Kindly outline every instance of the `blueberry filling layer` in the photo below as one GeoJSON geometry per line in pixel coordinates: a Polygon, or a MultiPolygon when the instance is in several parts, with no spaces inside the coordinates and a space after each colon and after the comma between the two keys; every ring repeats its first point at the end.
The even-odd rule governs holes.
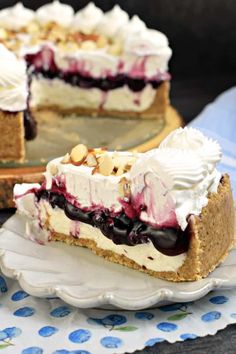
{"type": "Polygon", "coordinates": [[[168,256],[176,256],[185,252],[188,250],[190,234],[188,230],[183,231],[180,229],[168,228],[156,229],[139,220],[136,218],[132,219],[127,217],[123,210],[119,215],[113,216],[111,214],[108,210],[85,211],[68,202],[63,194],[56,193],[41,189],[35,193],[39,202],[40,199],[46,199],[53,208],[58,207],[63,210],[68,218],[75,221],[79,221],[93,226],[100,229],[104,236],[113,241],[117,245],[124,245],[133,246],[150,242],[152,242],[153,246],[160,252],[168,256]]]}
{"type": "Polygon", "coordinates": [[[58,71],[47,70],[41,69],[35,69],[31,75],[38,77],[43,77],[49,79],[54,79],[58,78],[73,86],[79,87],[84,89],[97,88],[103,91],[107,91],[112,90],[126,86],[128,86],[131,91],[135,92],[139,92],[143,90],[147,84],[151,84],[154,89],[157,89],[163,81],[138,79],[139,78],[132,78],[126,75],[120,74],[115,76],[111,76],[104,78],[93,78],[89,76],[84,76],[78,73],[74,73],[58,71]]]}
{"type": "Polygon", "coordinates": [[[46,50],[46,56],[43,51],[35,54],[29,54],[24,57],[26,61],[28,66],[28,70],[31,77],[34,76],[43,77],[49,79],[53,79],[58,78],[74,86],[83,88],[87,89],[92,88],[98,88],[105,92],[111,90],[123,87],[128,86],[131,91],[135,92],[139,92],[143,90],[146,85],[150,84],[155,89],[157,89],[163,81],[170,79],[170,75],[167,73],[162,74],[158,79],[137,78],[124,74],[111,75],[103,78],[93,78],[88,71],[85,75],[75,70],[65,71],[60,70],[56,64],[55,61],[53,52],[49,49],[46,50]],[[43,58],[45,55],[47,59],[46,64],[43,58]]]}

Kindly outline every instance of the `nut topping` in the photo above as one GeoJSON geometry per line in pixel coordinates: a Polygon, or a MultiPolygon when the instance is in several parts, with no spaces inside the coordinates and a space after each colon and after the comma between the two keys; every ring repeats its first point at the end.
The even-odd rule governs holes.
{"type": "Polygon", "coordinates": [[[72,162],[77,163],[82,163],[85,159],[87,157],[88,151],[87,147],[85,145],[81,144],[80,144],[76,146],[71,150],[70,158],[71,157],[72,162]]]}
{"type": "Polygon", "coordinates": [[[62,158],[61,162],[62,164],[66,164],[70,162],[70,154],[69,153],[65,153],[67,154],[62,158]]]}
{"type": "Polygon", "coordinates": [[[114,163],[111,157],[107,154],[103,155],[99,158],[99,171],[102,175],[107,176],[111,175],[113,171],[114,167],[114,163]]]}
{"type": "Polygon", "coordinates": [[[96,158],[95,154],[93,154],[92,152],[88,154],[86,158],[86,162],[89,167],[96,167],[98,163],[96,158]]]}

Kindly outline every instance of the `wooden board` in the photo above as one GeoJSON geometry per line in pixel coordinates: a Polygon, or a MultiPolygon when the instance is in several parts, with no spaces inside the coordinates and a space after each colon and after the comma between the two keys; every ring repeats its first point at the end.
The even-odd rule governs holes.
{"type": "MultiPolygon", "coordinates": [[[[14,207],[13,196],[13,188],[16,183],[38,183],[42,182],[43,178],[43,174],[42,174],[45,170],[45,164],[38,166],[27,166],[7,167],[1,166],[0,171],[0,209],[9,208],[14,207]]],[[[179,127],[183,124],[183,120],[178,113],[173,107],[169,107],[166,115],[166,119],[162,129],[157,135],[146,141],[138,145],[130,147],[130,150],[136,150],[134,151],[144,152],[153,148],[157,147],[164,138],[173,130],[179,127]]]]}

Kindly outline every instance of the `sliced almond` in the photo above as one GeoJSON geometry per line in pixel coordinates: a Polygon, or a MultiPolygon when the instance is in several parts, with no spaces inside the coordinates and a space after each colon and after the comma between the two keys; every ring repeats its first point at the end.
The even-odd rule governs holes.
{"type": "Polygon", "coordinates": [[[119,176],[123,174],[124,172],[124,170],[123,166],[119,166],[116,172],[116,176],[119,176]]]}
{"type": "Polygon", "coordinates": [[[81,49],[88,50],[88,51],[91,50],[95,50],[97,47],[96,42],[95,42],[91,40],[86,40],[82,42],[81,45],[81,49]]]}
{"type": "Polygon", "coordinates": [[[99,159],[99,171],[102,175],[106,176],[110,176],[112,173],[114,168],[114,164],[112,158],[107,154],[103,154],[99,159]]]}
{"type": "Polygon", "coordinates": [[[97,41],[97,47],[100,48],[105,48],[103,47],[107,46],[108,42],[107,38],[103,36],[99,36],[98,40],[97,41]]]}
{"type": "Polygon", "coordinates": [[[111,44],[108,49],[108,52],[113,55],[115,56],[119,56],[120,55],[122,51],[122,47],[120,43],[118,42],[111,44]]]}
{"type": "Polygon", "coordinates": [[[61,162],[62,164],[66,164],[70,162],[70,154],[69,153],[65,153],[67,154],[62,158],[61,162]]]}
{"type": "Polygon", "coordinates": [[[119,183],[119,193],[122,198],[130,198],[131,192],[131,188],[128,180],[124,177],[122,178],[121,179],[119,183]]]}
{"type": "Polygon", "coordinates": [[[87,156],[88,152],[88,148],[83,144],[78,144],[78,145],[74,147],[71,151],[70,157],[71,157],[72,162],[79,163],[83,162],[87,156]]]}
{"type": "Polygon", "coordinates": [[[89,153],[86,158],[86,162],[89,167],[96,167],[98,164],[96,157],[93,153],[89,153]]]}
{"type": "Polygon", "coordinates": [[[8,36],[8,35],[5,29],[1,28],[0,29],[0,39],[2,40],[6,40],[8,36]]]}

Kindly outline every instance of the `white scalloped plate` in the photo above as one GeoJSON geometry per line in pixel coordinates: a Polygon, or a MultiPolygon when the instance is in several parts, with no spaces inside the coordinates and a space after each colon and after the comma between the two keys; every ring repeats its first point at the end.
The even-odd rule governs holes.
{"type": "Polygon", "coordinates": [[[106,308],[113,307],[130,310],[138,310],[158,306],[164,302],[188,302],[201,298],[212,290],[220,288],[231,288],[236,287],[236,249],[232,250],[230,254],[222,265],[217,268],[208,278],[195,282],[175,283],[164,281],[106,261],[95,255],[89,250],[78,247],[73,247],[60,243],[53,243],[43,246],[24,238],[25,220],[18,215],[14,215],[4,225],[0,232],[0,265],[3,273],[7,276],[18,280],[22,288],[31,295],[42,297],[57,296],[69,304],[82,308],[101,307],[106,308]]]}

